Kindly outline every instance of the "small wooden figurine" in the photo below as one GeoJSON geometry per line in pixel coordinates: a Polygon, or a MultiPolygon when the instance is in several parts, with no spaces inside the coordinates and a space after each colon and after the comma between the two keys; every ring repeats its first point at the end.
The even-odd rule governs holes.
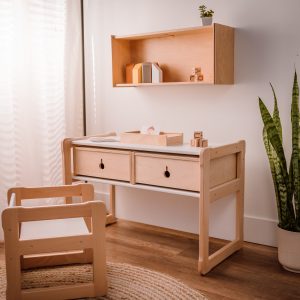
{"type": "Polygon", "coordinates": [[[200,67],[196,67],[192,69],[192,75],[190,75],[190,81],[198,82],[199,81],[203,81],[203,75],[201,73],[201,69],[200,67]]]}

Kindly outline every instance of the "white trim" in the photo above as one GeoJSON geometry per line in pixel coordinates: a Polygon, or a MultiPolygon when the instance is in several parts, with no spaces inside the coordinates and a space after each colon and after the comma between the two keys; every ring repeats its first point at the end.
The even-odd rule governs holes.
{"type": "Polygon", "coordinates": [[[277,246],[277,227],[278,221],[273,219],[257,217],[255,216],[244,216],[244,240],[250,242],[266,245],[271,246],[277,246]]]}
{"type": "Polygon", "coordinates": [[[109,192],[97,191],[95,191],[95,200],[99,200],[103,201],[108,202],[110,197],[109,192]]]}

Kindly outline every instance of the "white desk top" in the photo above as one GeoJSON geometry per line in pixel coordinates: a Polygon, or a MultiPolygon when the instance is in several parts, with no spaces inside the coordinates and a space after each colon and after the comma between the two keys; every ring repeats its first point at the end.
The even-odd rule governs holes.
{"type": "Polygon", "coordinates": [[[196,147],[192,147],[188,144],[187,143],[182,145],[172,146],[157,146],[151,145],[133,144],[129,144],[117,142],[108,141],[98,142],[91,141],[88,139],[82,139],[84,140],[79,140],[73,141],[73,144],[76,145],[94,147],[107,148],[120,149],[135,150],[151,152],[171,153],[173,154],[194,155],[198,156],[200,154],[201,148],[196,147]]]}

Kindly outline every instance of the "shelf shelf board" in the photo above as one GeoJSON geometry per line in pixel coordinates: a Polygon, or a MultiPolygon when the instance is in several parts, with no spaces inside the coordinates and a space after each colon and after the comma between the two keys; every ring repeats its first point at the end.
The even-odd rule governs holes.
{"type": "Polygon", "coordinates": [[[177,29],[173,30],[158,31],[158,32],[145,33],[129,35],[119,36],[118,35],[114,36],[112,36],[116,39],[133,40],[137,40],[153,38],[160,38],[174,36],[190,34],[194,34],[200,32],[209,30],[213,30],[214,26],[215,25],[210,25],[206,26],[201,26],[186,28],[177,29]]]}
{"type": "Polygon", "coordinates": [[[115,87],[133,87],[156,86],[160,86],[185,85],[213,85],[213,83],[210,83],[201,81],[199,82],[171,82],[153,83],[141,83],[135,84],[129,83],[131,84],[126,83],[122,84],[116,84],[115,87]]]}

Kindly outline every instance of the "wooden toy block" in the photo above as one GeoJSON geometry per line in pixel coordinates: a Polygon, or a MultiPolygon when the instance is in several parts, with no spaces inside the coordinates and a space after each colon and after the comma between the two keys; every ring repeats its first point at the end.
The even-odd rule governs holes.
{"type": "Polygon", "coordinates": [[[207,139],[203,139],[201,145],[201,147],[208,147],[208,140],[207,139]]]}
{"type": "Polygon", "coordinates": [[[200,140],[203,136],[203,132],[201,131],[195,131],[194,134],[194,138],[200,138],[200,140]]]}
{"type": "Polygon", "coordinates": [[[195,82],[199,81],[203,81],[203,75],[201,73],[201,69],[200,67],[196,67],[192,69],[192,73],[190,77],[190,81],[194,81],[195,82]]]}
{"type": "Polygon", "coordinates": [[[193,139],[191,139],[190,145],[193,147],[200,147],[201,143],[201,139],[197,138],[193,139]]]}

